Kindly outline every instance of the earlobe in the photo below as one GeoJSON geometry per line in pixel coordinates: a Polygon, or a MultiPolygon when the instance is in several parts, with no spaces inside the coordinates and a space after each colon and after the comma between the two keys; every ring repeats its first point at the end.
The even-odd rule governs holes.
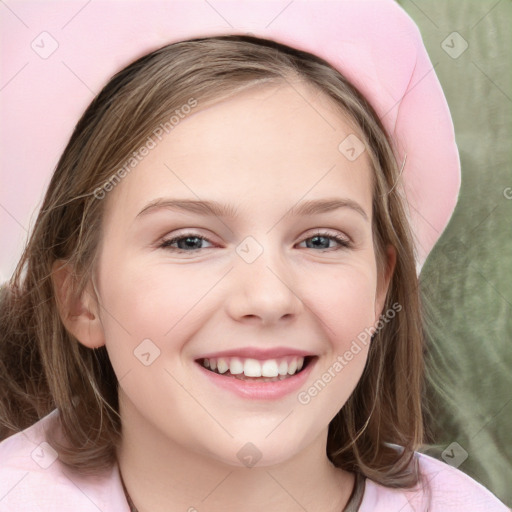
{"type": "Polygon", "coordinates": [[[67,331],[73,335],[80,343],[89,348],[97,348],[105,344],[103,329],[99,315],[99,305],[94,288],[90,280],[79,298],[74,291],[73,269],[70,264],[63,260],[57,260],[53,263],[52,270],[52,279],[58,311],[62,322],[67,331]]]}

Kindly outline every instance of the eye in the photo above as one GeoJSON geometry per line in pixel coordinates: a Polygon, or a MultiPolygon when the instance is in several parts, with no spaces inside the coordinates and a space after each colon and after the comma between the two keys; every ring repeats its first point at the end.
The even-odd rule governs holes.
{"type": "Polygon", "coordinates": [[[324,232],[318,232],[314,235],[303,240],[301,243],[306,243],[306,248],[315,248],[323,250],[331,250],[329,249],[338,250],[341,248],[350,248],[352,244],[350,240],[339,235],[336,235],[324,232]],[[328,247],[331,241],[335,242],[341,247],[328,247]]]}
{"type": "Polygon", "coordinates": [[[179,252],[195,252],[205,248],[201,246],[203,242],[211,243],[208,239],[204,237],[194,233],[186,233],[184,234],[167,240],[163,240],[159,247],[169,250],[179,252]]]}
{"type": "MultiPolygon", "coordinates": [[[[197,252],[207,248],[202,246],[203,242],[212,243],[208,238],[192,232],[182,234],[173,238],[164,240],[159,244],[159,248],[165,249],[175,252],[186,253],[197,252]]],[[[324,251],[329,250],[338,250],[341,248],[350,248],[352,245],[350,240],[341,236],[323,232],[317,232],[312,236],[305,239],[299,243],[306,243],[306,248],[311,249],[319,249],[324,251]],[[333,240],[340,247],[328,247],[333,240]]]]}

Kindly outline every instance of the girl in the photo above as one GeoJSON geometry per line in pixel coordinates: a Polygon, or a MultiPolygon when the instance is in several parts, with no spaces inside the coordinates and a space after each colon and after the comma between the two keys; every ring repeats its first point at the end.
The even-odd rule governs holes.
{"type": "Polygon", "coordinates": [[[392,1],[298,3],[269,31],[254,28],[250,12],[241,15],[238,2],[222,12],[228,19],[239,18],[237,26],[221,30],[200,18],[186,24],[189,2],[173,14],[182,37],[132,62],[108,82],[81,117],[54,173],[28,245],[9,285],[2,288],[0,359],[1,391],[0,510],[148,511],[287,510],[293,511],[508,510],[488,491],[455,468],[417,452],[423,442],[423,342],[417,271],[449,219],[458,191],[459,167],[448,109],[415,26],[392,1]],[[312,20],[309,34],[303,31],[302,20],[312,20]]]}

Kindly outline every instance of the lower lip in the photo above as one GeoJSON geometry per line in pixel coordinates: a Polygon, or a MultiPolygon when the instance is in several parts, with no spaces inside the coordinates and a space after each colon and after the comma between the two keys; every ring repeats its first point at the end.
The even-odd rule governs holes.
{"type": "Polygon", "coordinates": [[[243,398],[257,400],[276,400],[299,390],[304,384],[316,363],[317,359],[315,356],[302,371],[281,381],[268,382],[248,381],[241,380],[234,377],[228,377],[208,370],[198,363],[196,363],[201,371],[211,382],[219,387],[227,390],[243,398]]]}

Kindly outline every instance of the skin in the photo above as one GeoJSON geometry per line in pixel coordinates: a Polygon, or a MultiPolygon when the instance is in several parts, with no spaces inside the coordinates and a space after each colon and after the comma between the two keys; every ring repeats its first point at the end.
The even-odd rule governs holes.
{"type": "MultiPolygon", "coordinates": [[[[210,384],[199,371],[195,358],[204,353],[242,347],[293,347],[314,352],[319,358],[303,390],[308,388],[346,351],[359,333],[379,320],[394,263],[394,253],[388,248],[388,274],[378,277],[371,229],[372,207],[371,167],[366,152],[350,162],[338,148],[341,141],[357,131],[321,93],[303,84],[256,87],[186,117],[108,195],[95,276],[79,303],[62,305],[62,321],[81,343],[92,348],[105,344],[118,379],[123,438],[118,453],[120,470],[138,512],[172,510],[245,511],[276,510],[341,511],[353,490],[354,475],[334,467],[325,455],[328,424],[352,393],[365,366],[369,346],[365,346],[307,406],[299,403],[296,392],[273,401],[245,399],[210,384]],[[210,200],[232,204],[238,211],[235,217],[218,217],[162,208],[137,218],[137,214],[153,199],[165,197],[210,200]],[[361,206],[368,218],[348,207],[314,215],[283,217],[301,200],[347,198],[361,206]],[[208,238],[195,252],[181,253],[158,247],[160,241],[188,232],[208,238]],[[160,350],[160,355],[147,367],[134,356],[134,350],[147,338],[160,350]],[[264,251],[250,264],[235,250],[247,236],[252,236],[264,251]],[[262,456],[255,467],[244,467],[236,453],[250,441],[262,456]],[[319,249],[305,244],[320,230],[351,240],[351,248],[340,247],[334,240],[322,239],[319,249]]],[[[56,274],[56,284],[64,289],[64,269],[56,274]]]]}

